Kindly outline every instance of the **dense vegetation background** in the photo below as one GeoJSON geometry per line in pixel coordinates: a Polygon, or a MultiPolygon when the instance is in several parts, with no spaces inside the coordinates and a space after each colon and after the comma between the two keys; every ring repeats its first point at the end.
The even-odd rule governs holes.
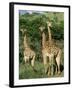
{"type": "MultiPolygon", "coordinates": [[[[54,39],[57,44],[62,50],[63,52],[64,45],[63,47],[64,42],[63,44],[64,38],[64,13],[62,12],[40,12],[30,11],[33,13],[25,12],[25,10],[23,14],[23,11],[20,11],[19,14],[19,28],[21,29],[22,28],[26,29],[25,28],[27,29],[28,42],[30,46],[36,53],[35,68],[36,68],[38,72],[33,72],[33,71],[30,65],[27,65],[25,66],[23,58],[24,47],[23,46],[23,34],[20,30],[19,32],[19,60],[20,64],[19,68],[20,66],[19,71],[19,77],[20,79],[29,78],[37,78],[46,77],[48,76],[44,75],[43,71],[44,69],[42,61],[41,48],[41,34],[39,30],[40,25],[41,26],[45,26],[45,33],[47,33],[47,27],[46,23],[49,19],[52,23],[52,27],[51,30],[52,34],[52,38],[54,39]]],[[[63,57],[64,51],[62,54],[62,63],[63,65],[63,61],[64,55],[63,57]]],[[[60,76],[63,76],[63,72],[62,75],[60,76]]],[[[48,39],[48,34],[47,37],[48,39]]]]}

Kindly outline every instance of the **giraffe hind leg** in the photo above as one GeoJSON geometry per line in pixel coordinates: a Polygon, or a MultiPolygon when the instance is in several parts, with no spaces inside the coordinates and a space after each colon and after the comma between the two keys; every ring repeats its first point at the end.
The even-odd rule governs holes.
{"type": "Polygon", "coordinates": [[[57,57],[56,59],[58,70],[58,74],[60,74],[61,73],[60,68],[60,57],[57,57]]]}

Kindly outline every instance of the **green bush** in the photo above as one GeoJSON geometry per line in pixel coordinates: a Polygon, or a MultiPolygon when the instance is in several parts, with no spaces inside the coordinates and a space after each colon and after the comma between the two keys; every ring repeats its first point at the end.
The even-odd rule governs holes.
{"type": "MultiPolygon", "coordinates": [[[[61,13],[57,12],[58,13],[52,12],[44,12],[42,13],[35,13],[29,14],[27,13],[23,15],[19,15],[19,28],[26,28],[27,30],[27,34],[30,47],[35,51],[37,55],[36,54],[37,61],[39,59],[40,61],[41,55],[41,35],[39,31],[39,27],[41,26],[45,26],[45,31],[47,35],[48,33],[47,32],[47,28],[46,21],[51,20],[52,24],[52,26],[51,30],[53,39],[58,40],[63,40],[64,38],[64,13],[60,12],[61,13]]],[[[19,31],[19,58],[20,62],[22,62],[23,56],[23,49],[24,51],[23,44],[23,33],[19,31]]]]}

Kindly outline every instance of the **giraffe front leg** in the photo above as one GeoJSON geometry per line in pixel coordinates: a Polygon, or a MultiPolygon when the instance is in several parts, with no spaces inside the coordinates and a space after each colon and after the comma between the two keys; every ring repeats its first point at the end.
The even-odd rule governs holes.
{"type": "Polygon", "coordinates": [[[51,76],[49,75],[53,76],[54,74],[54,55],[50,55],[52,56],[49,56],[49,60],[48,71],[48,76],[51,76]]]}
{"type": "Polygon", "coordinates": [[[26,56],[24,56],[24,59],[26,65],[27,60],[26,56]]]}
{"type": "Polygon", "coordinates": [[[31,65],[34,69],[35,59],[35,55],[34,55],[32,60],[31,61],[31,65]]]}
{"type": "Polygon", "coordinates": [[[43,59],[44,67],[45,75],[47,72],[48,67],[47,64],[47,57],[43,55],[43,59]]]}
{"type": "Polygon", "coordinates": [[[53,57],[51,55],[49,58],[49,63],[48,67],[49,65],[48,70],[48,76],[51,76],[49,75],[53,76],[54,69],[53,66],[53,57]]]}
{"type": "Polygon", "coordinates": [[[54,61],[53,60],[54,58],[52,56],[51,61],[51,76],[55,75],[54,74],[54,61]]]}
{"type": "Polygon", "coordinates": [[[24,55],[23,59],[25,63],[26,64],[28,60],[28,57],[24,51],[24,55]]]}
{"type": "Polygon", "coordinates": [[[48,68],[48,76],[50,76],[51,72],[51,67],[49,63],[48,68]]]}

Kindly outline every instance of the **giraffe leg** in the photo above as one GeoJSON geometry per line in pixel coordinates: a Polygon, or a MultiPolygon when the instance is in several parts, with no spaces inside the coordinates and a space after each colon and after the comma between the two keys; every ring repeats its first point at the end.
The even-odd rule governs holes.
{"type": "Polygon", "coordinates": [[[62,73],[61,72],[60,69],[61,59],[61,55],[62,51],[60,49],[59,52],[56,58],[56,60],[58,68],[58,74],[62,73]]]}
{"type": "Polygon", "coordinates": [[[57,66],[56,64],[55,74],[57,74],[57,66]]]}
{"type": "Polygon", "coordinates": [[[53,63],[53,56],[52,56],[50,57],[49,58],[49,68],[48,75],[52,74],[51,75],[52,77],[54,72],[53,63]]]}
{"type": "Polygon", "coordinates": [[[25,69],[27,69],[27,63],[28,59],[27,56],[24,56],[25,65],[24,63],[25,69]]]}
{"type": "Polygon", "coordinates": [[[43,63],[44,63],[45,75],[47,72],[47,67],[48,69],[47,64],[47,57],[43,55],[43,63]]]}
{"type": "Polygon", "coordinates": [[[53,66],[54,64],[53,59],[55,58],[51,57],[51,76],[53,76],[54,72],[54,67],[53,66]]]}
{"type": "Polygon", "coordinates": [[[35,55],[34,55],[32,60],[31,61],[31,66],[34,67],[35,59],[35,55]]]}
{"type": "Polygon", "coordinates": [[[48,76],[50,76],[51,72],[51,67],[49,63],[48,68],[48,76]]]}
{"type": "Polygon", "coordinates": [[[48,76],[50,76],[51,72],[51,65],[49,64],[51,64],[50,60],[50,56],[49,58],[48,67],[48,76]]]}
{"type": "Polygon", "coordinates": [[[24,60],[26,65],[27,59],[24,55],[24,60]]]}
{"type": "Polygon", "coordinates": [[[25,52],[24,51],[24,55],[23,59],[26,65],[28,57],[27,56],[25,52]]]}
{"type": "Polygon", "coordinates": [[[58,73],[59,75],[61,71],[60,70],[60,56],[59,56],[55,58],[57,59],[56,60],[58,68],[58,73]]]}

